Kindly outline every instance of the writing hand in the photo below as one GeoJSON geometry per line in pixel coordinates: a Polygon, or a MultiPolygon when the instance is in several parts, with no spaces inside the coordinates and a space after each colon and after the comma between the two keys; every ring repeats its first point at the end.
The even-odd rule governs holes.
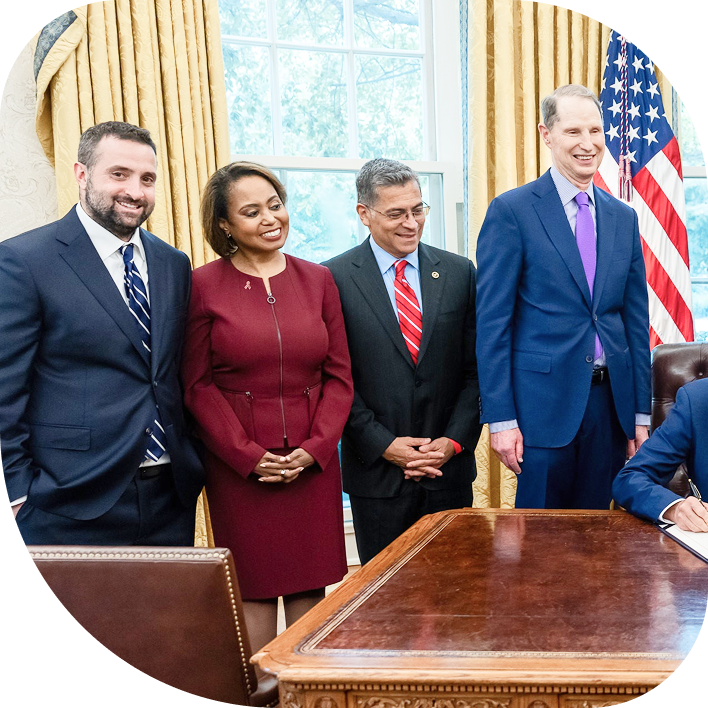
{"type": "Polygon", "coordinates": [[[696,532],[708,532],[708,506],[694,497],[689,497],[670,507],[663,515],[666,520],[676,524],[681,530],[696,532]]]}

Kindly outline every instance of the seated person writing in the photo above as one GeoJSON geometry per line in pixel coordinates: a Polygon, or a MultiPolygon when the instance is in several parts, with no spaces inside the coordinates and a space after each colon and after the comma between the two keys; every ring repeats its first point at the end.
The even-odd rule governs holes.
{"type": "Polygon", "coordinates": [[[708,506],[700,500],[700,493],[708,495],[708,380],[700,380],[690,383],[678,390],[675,405],[664,422],[619,473],[613,484],[613,495],[616,502],[635,515],[655,521],[666,521],[674,523],[683,530],[697,532],[708,532],[708,506]],[[679,464],[686,462],[689,476],[693,483],[696,495],[684,499],[669,490],[667,486],[679,464]]]}

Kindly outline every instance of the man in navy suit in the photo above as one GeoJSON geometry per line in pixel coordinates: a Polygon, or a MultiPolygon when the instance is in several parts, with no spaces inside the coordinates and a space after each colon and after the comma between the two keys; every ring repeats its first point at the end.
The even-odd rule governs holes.
{"type": "Polygon", "coordinates": [[[495,198],[489,207],[478,241],[477,349],[483,422],[490,423],[491,445],[504,464],[518,474],[517,508],[608,508],[612,481],[624,462],[647,437],[650,406],[650,365],[647,287],[637,219],[633,209],[592,185],[605,148],[601,108],[596,96],[584,86],[572,85],[560,87],[542,103],[543,122],[538,126],[543,142],[550,148],[553,166],[540,179],[495,198]]]}
{"type": "Polygon", "coordinates": [[[698,380],[683,387],[677,392],[676,403],[664,422],[653,434],[633,459],[620,471],[613,484],[613,492],[615,500],[633,514],[653,521],[662,520],[674,523],[684,530],[698,532],[708,532],[708,506],[693,495],[684,500],[666,487],[680,464],[686,463],[689,476],[701,494],[708,496],[708,380],[698,380]]]}
{"type": "Polygon", "coordinates": [[[0,243],[0,442],[7,489],[21,534],[27,544],[193,545],[195,503],[203,483],[203,471],[195,449],[187,438],[178,373],[184,324],[190,289],[190,265],[188,257],[139,227],[154,209],[157,168],[155,146],[146,130],[125,123],[111,122],[94,126],[82,134],[75,171],[81,201],[63,219],[0,243]]]}

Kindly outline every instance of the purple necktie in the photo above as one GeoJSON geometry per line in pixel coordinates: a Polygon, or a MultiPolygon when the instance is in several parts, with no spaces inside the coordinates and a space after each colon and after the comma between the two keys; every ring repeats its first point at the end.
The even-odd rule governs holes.
{"type": "MultiPolygon", "coordinates": [[[[574,197],[578,207],[576,222],[576,239],[592,300],[597,258],[596,249],[595,226],[589,206],[589,198],[587,193],[581,191],[574,197]]],[[[595,337],[594,360],[598,359],[602,353],[602,346],[597,331],[595,337]]]]}

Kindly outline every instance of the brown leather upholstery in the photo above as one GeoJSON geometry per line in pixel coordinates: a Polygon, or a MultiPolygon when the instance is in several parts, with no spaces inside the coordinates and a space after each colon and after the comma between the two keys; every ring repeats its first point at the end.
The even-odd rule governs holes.
{"type": "MultiPolygon", "coordinates": [[[[685,384],[708,375],[708,344],[697,342],[696,343],[666,344],[657,346],[652,352],[652,430],[661,425],[674,404],[678,389],[685,384]]],[[[681,465],[669,486],[677,494],[686,497],[690,492],[685,466],[681,465]]]]}
{"type": "Polygon", "coordinates": [[[75,619],[100,642],[128,663],[162,682],[199,696],[233,704],[263,706],[277,703],[277,685],[275,680],[259,689],[254,668],[250,663],[251,651],[243,619],[243,611],[231,552],[224,548],[43,546],[28,546],[29,551],[45,581],[75,619]]]}

